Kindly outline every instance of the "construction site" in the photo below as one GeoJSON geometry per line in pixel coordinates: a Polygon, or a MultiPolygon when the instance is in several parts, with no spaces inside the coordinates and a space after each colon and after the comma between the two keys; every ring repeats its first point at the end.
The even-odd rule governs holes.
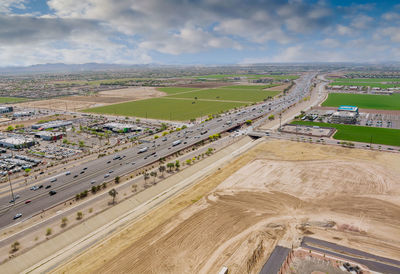
{"type": "MultiPolygon", "coordinates": [[[[259,273],[265,263],[277,245],[290,249],[301,248],[304,235],[394,260],[400,260],[400,169],[400,156],[396,153],[372,151],[331,146],[265,139],[252,141],[252,147],[242,154],[232,155],[232,159],[216,166],[215,171],[144,215],[82,253],[78,252],[52,271],[56,273],[217,273],[225,266],[230,273],[259,273]]],[[[302,269],[312,270],[305,261],[313,261],[316,267],[321,263],[317,259],[298,255],[290,264],[290,273],[302,273],[302,269]]],[[[331,273],[343,273],[339,264],[331,264],[328,269],[335,269],[331,273]]]]}

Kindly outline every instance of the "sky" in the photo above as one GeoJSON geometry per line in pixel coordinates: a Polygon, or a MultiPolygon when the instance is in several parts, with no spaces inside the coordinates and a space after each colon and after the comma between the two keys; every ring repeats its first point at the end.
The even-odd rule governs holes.
{"type": "Polygon", "coordinates": [[[0,67],[9,66],[25,66],[37,64],[54,63],[80,64],[85,63],[150,64],[193,65],[310,62],[377,62],[400,61],[400,1],[379,1],[323,0],[317,1],[293,0],[96,0],[0,0],[0,67]]]}

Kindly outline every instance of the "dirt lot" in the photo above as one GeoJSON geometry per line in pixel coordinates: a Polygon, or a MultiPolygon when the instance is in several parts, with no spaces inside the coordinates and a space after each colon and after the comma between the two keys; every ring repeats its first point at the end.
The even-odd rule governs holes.
{"type": "Polygon", "coordinates": [[[165,95],[165,93],[157,90],[156,88],[150,87],[133,87],[131,88],[121,89],[102,91],[91,96],[71,96],[58,99],[53,99],[38,101],[34,101],[18,104],[18,106],[23,107],[44,108],[42,109],[62,110],[75,111],[87,108],[123,102],[128,101],[140,100],[150,98],[159,97],[165,95]]]}
{"type": "Polygon", "coordinates": [[[285,84],[283,85],[277,86],[264,89],[264,90],[269,91],[281,91],[281,92],[285,90],[286,88],[290,86],[290,84],[285,84]]]}
{"type": "Polygon", "coordinates": [[[225,82],[215,82],[211,81],[209,82],[201,82],[197,83],[179,84],[174,86],[179,87],[197,88],[214,88],[224,86],[228,86],[233,85],[233,83],[225,82]]]}
{"type": "Polygon", "coordinates": [[[340,147],[282,141],[266,141],[237,158],[215,173],[134,224],[124,231],[115,235],[55,271],[59,273],[123,273],[127,272],[144,273],[217,273],[223,265],[229,266],[229,273],[258,273],[276,243],[289,247],[298,245],[302,235],[308,235],[369,252],[382,256],[400,259],[400,169],[400,155],[396,154],[344,148],[340,147]]]}

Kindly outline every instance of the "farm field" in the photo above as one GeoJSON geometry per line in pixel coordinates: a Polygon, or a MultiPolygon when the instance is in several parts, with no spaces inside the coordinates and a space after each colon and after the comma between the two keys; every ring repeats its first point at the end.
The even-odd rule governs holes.
{"type": "Polygon", "coordinates": [[[360,126],[349,125],[339,124],[334,124],[314,122],[302,121],[294,121],[290,124],[307,125],[312,126],[331,127],[336,128],[337,132],[334,134],[333,138],[339,140],[353,141],[369,143],[371,142],[371,136],[372,138],[372,144],[378,144],[400,146],[400,130],[397,129],[379,128],[360,126]]]}
{"type": "Polygon", "coordinates": [[[293,79],[297,79],[300,77],[297,75],[266,75],[252,74],[248,75],[236,74],[217,74],[215,75],[211,75],[197,76],[194,78],[203,78],[216,79],[220,79],[234,77],[246,77],[249,79],[269,78],[272,78],[276,80],[288,79],[295,80],[293,79]]]}
{"type": "Polygon", "coordinates": [[[393,110],[400,110],[400,94],[384,95],[355,94],[339,93],[331,93],[325,102],[323,102],[322,106],[336,107],[342,105],[354,105],[360,108],[372,109],[393,110]]]}
{"type": "Polygon", "coordinates": [[[101,114],[119,115],[124,116],[145,117],[154,119],[173,120],[181,121],[216,113],[245,105],[245,103],[231,102],[202,101],[198,100],[193,104],[193,100],[177,99],[169,99],[165,97],[163,98],[154,98],[145,100],[135,101],[112,105],[93,108],[83,110],[86,112],[101,114]]]}
{"type": "Polygon", "coordinates": [[[160,91],[167,93],[168,95],[181,93],[184,92],[195,90],[199,89],[197,88],[192,88],[176,87],[164,87],[160,88],[156,88],[160,91]]]}
{"type": "Polygon", "coordinates": [[[400,87],[400,78],[364,78],[366,79],[360,78],[351,79],[343,78],[335,78],[333,82],[328,85],[332,85],[351,86],[362,86],[377,87],[385,89],[388,88],[400,87]]]}
{"type": "Polygon", "coordinates": [[[330,79],[335,81],[336,82],[344,82],[361,83],[373,83],[392,82],[400,82],[400,78],[333,78],[335,79],[331,78],[330,79]]]}
{"type": "Polygon", "coordinates": [[[273,97],[280,93],[279,91],[268,91],[262,90],[263,86],[259,86],[259,88],[222,88],[199,90],[191,92],[177,94],[168,97],[173,98],[190,98],[194,100],[196,96],[198,100],[199,99],[203,99],[223,101],[229,101],[252,102],[256,102],[261,101],[265,99],[270,96],[273,97]]]}
{"type": "Polygon", "coordinates": [[[0,103],[14,103],[26,101],[26,99],[25,98],[9,97],[0,97],[0,103]]]}

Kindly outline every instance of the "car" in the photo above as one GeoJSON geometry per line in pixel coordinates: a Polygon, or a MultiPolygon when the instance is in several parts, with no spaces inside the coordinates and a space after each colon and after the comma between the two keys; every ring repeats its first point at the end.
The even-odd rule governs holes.
{"type": "Polygon", "coordinates": [[[22,213],[17,213],[13,218],[14,220],[19,218],[22,217],[22,213]]]}
{"type": "Polygon", "coordinates": [[[89,168],[85,167],[84,166],[83,170],[87,170],[89,168]]]}
{"type": "Polygon", "coordinates": [[[72,177],[74,178],[78,177],[78,174],[76,174],[72,177]]]}
{"type": "Polygon", "coordinates": [[[40,174],[44,174],[44,171],[41,171],[39,174],[42,175],[40,174]]]}
{"type": "Polygon", "coordinates": [[[38,188],[39,189],[43,188],[43,185],[39,185],[38,188]]]}
{"type": "Polygon", "coordinates": [[[110,174],[113,173],[113,170],[110,170],[109,172],[110,174]]]}
{"type": "Polygon", "coordinates": [[[31,190],[35,190],[34,191],[38,189],[38,187],[37,186],[33,186],[29,189],[31,190]]]}
{"type": "Polygon", "coordinates": [[[111,163],[111,161],[107,161],[107,164],[111,163]]]}
{"type": "Polygon", "coordinates": [[[70,170],[69,172],[68,170],[65,175],[66,175],[66,176],[71,174],[70,170]]]}
{"type": "Polygon", "coordinates": [[[57,181],[57,178],[54,178],[50,180],[50,182],[54,182],[57,181]]]}
{"type": "Polygon", "coordinates": [[[111,174],[106,174],[105,173],[104,178],[108,178],[110,175],[111,174]]]}
{"type": "Polygon", "coordinates": [[[92,179],[91,184],[95,184],[96,182],[97,181],[93,180],[92,179]]]}
{"type": "Polygon", "coordinates": [[[115,160],[116,160],[120,158],[120,157],[121,156],[117,155],[112,159],[115,160]]]}
{"type": "Polygon", "coordinates": [[[183,144],[187,144],[186,140],[183,144]]]}
{"type": "Polygon", "coordinates": [[[85,173],[86,172],[82,170],[80,173],[81,174],[85,173]]]}
{"type": "Polygon", "coordinates": [[[52,196],[56,194],[57,192],[53,190],[49,192],[49,195],[52,196]]]}
{"type": "Polygon", "coordinates": [[[135,165],[135,162],[130,163],[133,165],[135,165]]]}
{"type": "Polygon", "coordinates": [[[48,185],[44,188],[47,189],[51,188],[51,185],[48,185]]]}
{"type": "Polygon", "coordinates": [[[31,200],[27,200],[26,202],[25,200],[25,204],[27,204],[31,203],[31,200]]]}

